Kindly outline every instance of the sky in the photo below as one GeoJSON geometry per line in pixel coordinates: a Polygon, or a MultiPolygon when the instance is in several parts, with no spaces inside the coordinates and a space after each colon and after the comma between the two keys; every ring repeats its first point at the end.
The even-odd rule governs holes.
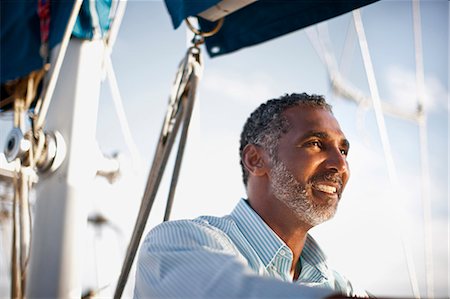
{"type": "MultiPolygon", "coordinates": [[[[412,296],[401,239],[411,251],[422,296],[426,294],[424,219],[421,195],[421,181],[419,127],[415,122],[385,115],[385,121],[399,183],[397,187],[390,182],[373,106],[362,107],[332,92],[326,66],[321,59],[322,52],[315,49],[304,29],[264,43],[211,59],[204,53],[204,67],[172,213],[172,219],[192,218],[202,215],[224,215],[229,213],[240,198],[245,198],[238,155],[239,136],[246,118],[262,102],[292,92],[304,92],[324,95],[333,106],[334,113],[351,144],[349,156],[351,175],[335,218],[311,230],[311,234],[319,241],[334,268],[343,273],[359,286],[378,296],[412,296]]],[[[114,225],[114,229],[92,229],[92,249],[98,252],[89,256],[93,263],[86,267],[85,288],[108,285],[116,279],[134,222],[166,109],[170,90],[178,65],[186,50],[186,28],[173,29],[165,5],[159,1],[129,1],[112,55],[112,60],[132,135],[138,148],[140,163],[137,168],[131,165],[132,158],[123,138],[106,79],[102,86],[96,135],[100,149],[106,154],[122,152],[124,164],[122,176],[114,185],[108,185],[103,178],[97,178],[90,209],[94,213],[103,213],[114,225]]],[[[421,2],[423,53],[425,80],[430,192],[432,221],[433,284],[436,297],[449,297],[449,197],[448,154],[449,150],[448,53],[449,3],[444,0],[431,0],[421,2]]],[[[381,100],[393,105],[403,112],[414,112],[417,106],[412,9],[411,1],[381,1],[360,9],[381,100]]],[[[371,95],[351,12],[320,24],[319,31],[328,32],[330,52],[339,64],[339,69],[348,84],[366,96],[371,95]]],[[[147,226],[147,231],[162,221],[173,162],[172,155],[147,226]]],[[[10,119],[3,117],[0,121],[2,131],[10,125],[10,119]]],[[[105,296],[113,290],[111,286],[103,290],[105,296]]],[[[131,296],[132,277],[126,295],[131,296]]],[[[308,29],[311,35],[317,32],[315,27],[308,29]]]]}

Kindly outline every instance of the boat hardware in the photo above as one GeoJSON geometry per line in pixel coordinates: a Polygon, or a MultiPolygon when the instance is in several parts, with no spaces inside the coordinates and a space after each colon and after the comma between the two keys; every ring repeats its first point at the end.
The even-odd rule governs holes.
{"type": "Polygon", "coordinates": [[[41,173],[51,173],[55,171],[60,167],[63,162],[66,155],[66,145],[63,136],[57,131],[53,132],[47,132],[43,134],[45,143],[43,151],[41,153],[40,158],[36,162],[37,170],[41,173]]]}
{"type": "Polygon", "coordinates": [[[31,142],[25,138],[20,128],[14,127],[10,132],[6,140],[4,151],[5,156],[7,161],[10,163],[18,159],[23,159],[31,147],[31,142]]]}

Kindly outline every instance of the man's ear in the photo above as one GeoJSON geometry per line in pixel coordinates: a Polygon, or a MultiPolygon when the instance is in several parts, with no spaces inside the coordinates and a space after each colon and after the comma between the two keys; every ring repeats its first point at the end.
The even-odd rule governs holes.
{"type": "Polygon", "coordinates": [[[242,160],[245,167],[249,173],[255,176],[262,176],[267,173],[268,169],[266,160],[264,158],[265,154],[264,150],[260,147],[256,145],[252,144],[247,144],[244,148],[242,154],[242,160]]]}

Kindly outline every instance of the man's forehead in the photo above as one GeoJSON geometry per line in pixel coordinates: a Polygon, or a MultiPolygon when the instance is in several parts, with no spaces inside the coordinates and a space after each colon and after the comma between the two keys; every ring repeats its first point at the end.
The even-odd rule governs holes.
{"type": "Polygon", "coordinates": [[[332,112],[328,110],[324,107],[320,107],[311,106],[304,104],[300,104],[284,110],[282,114],[286,117],[289,121],[294,122],[304,123],[306,125],[310,125],[319,124],[323,122],[327,123],[331,122],[339,126],[337,121],[332,112]]]}
{"type": "Polygon", "coordinates": [[[312,135],[315,133],[325,135],[322,137],[337,137],[345,139],[345,135],[342,131],[338,122],[332,113],[325,108],[321,107],[314,107],[303,105],[298,105],[287,109],[282,113],[288,121],[289,125],[288,133],[290,131],[299,137],[308,134],[312,135]]]}

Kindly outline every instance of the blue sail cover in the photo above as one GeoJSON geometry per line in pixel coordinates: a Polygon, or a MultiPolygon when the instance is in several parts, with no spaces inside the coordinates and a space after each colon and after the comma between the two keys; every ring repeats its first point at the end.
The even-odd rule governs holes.
{"type": "MultiPolygon", "coordinates": [[[[10,80],[19,78],[28,74],[32,71],[42,68],[43,64],[43,60],[39,53],[41,44],[40,33],[40,21],[37,12],[38,4],[38,0],[34,0],[24,1],[20,0],[18,1],[1,1],[0,14],[1,12],[0,22],[0,80],[2,84],[10,80]]],[[[96,0],[96,10],[91,10],[89,6],[90,1],[84,1],[80,10],[78,18],[73,30],[72,35],[78,38],[89,39],[93,38],[93,29],[91,13],[93,11],[98,14],[100,28],[103,33],[109,29],[110,19],[109,17],[112,0],[96,0]]],[[[66,0],[64,1],[50,1],[50,24],[48,45],[50,49],[60,43],[62,39],[74,4],[74,0],[66,0]]]]}
{"type": "MultiPolygon", "coordinates": [[[[212,57],[225,54],[272,39],[277,37],[340,15],[379,0],[259,0],[225,17],[224,24],[218,33],[211,37],[206,38],[206,45],[208,53],[212,57]]],[[[164,0],[171,17],[174,28],[178,27],[185,18],[196,15],[220,2],[220,0],[164,0]]],[[[217,24],[198,17],[201,31],[210,31],[217,24]]]]}

